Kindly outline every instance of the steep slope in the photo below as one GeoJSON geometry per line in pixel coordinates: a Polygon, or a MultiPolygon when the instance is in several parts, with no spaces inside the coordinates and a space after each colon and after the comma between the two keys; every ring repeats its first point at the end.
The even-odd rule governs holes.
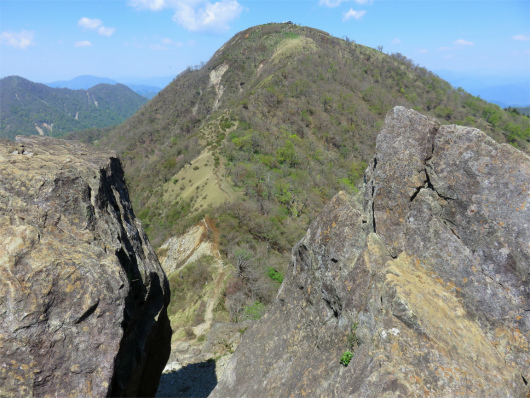
{"type": "Polygon", "coordinates": [[[271,302],[286,267],[291,249],[326,203],[341,189],[353,194],[358,189],[361,177],[374,152],[375,140],[387,111],[396,105],[403,105],[439,117],[442,123],[475,125],[500,142],[509,142],[526,150],[529,144],[530,119],[501,109],[450,85],[400,54],[387,55],[373,49],[331,36],[325,32],[310,28],[285,24],[269,24],[250,28],[237,34],[218,51],[207,64],[199,69],[185,71],[136,114],[111,132],[92,136],[98,146],[117,148],[123,161],[134,204],[154,245],[158,247],[169,238],[181,234],[207,215],[216,220],[220,233],[220,254],[236,268],[236,277],[228,287],[226,304],[234,321],[255,305],[266,305],[271,302]]]}
{"type": "MultiPolygon", "coordinates": [[[[149,232],[158,244],[170,236],[172,224],[162,221],[177,205],[152,199],[160,197],[159,189],[207,147],[231,167],[228,173],[232,178],[237,175],[237,164],[248,169],[250,164],[260,163],[266,172],[276,169],[292,174],[287,168],[298,171],[312,169],[325,180],[319,194],[325,202],[344,184],[355,182],[355,176],[348,176],[353,163],[369,159],[373,152],[375,137],[388,110],[394,105],[413,107],[439,117],[446,123],[475,125],[500,142],[510,141],[526,149],[530,130],[528,119],[513,115],[451,86],[428,71],[399,54],[386,55],[373,49],[333,37],[319,30],[287,24],[270,24],[250,28],[237,34],[216,53],[208,63],[198,70],[189,69],[181,74],[143,109],[100,141],[100,145],[116,148],[123,158],[135,201],[142,207],[149,206],[154,212],[144,219],[150,223],[149,232]],[[220,123],[238,125],[230,137],[220,123]]],[[[314,205],[320,210],[321,202],[314,205]]]]}
{"type": "Polygon", "coordinates": [[[17,137],[17,143],[0,139],[0,284],[0,397],[56,397],[153,396],[170,350],[171,331],[167,314],[167,307],[170,299],[168,282],[155,254],[131,206],[120,163],[114,152],[103,152],[82,144],[45,137],[17,137]]]}
{"type": "Polygon", "coordinates": [[[377,142],[375,156],[367,170],[362,194],[356,199],[342,192],[337,195],[311,225],[305,236],[294,249],[287,277],[270,311],[246,333],[211,397],[323,396],[328,397],[412,397],[416,396],[525,397],[530,393],[530,356],[528,349],[530,330],[530,266],[529,231],[530,157],[508,145],[499,145],[477,129],[452,125],[442,126],[434,119],[397,106],[389,112],[377,142]]]}
{"type": "Polygon", "coordinates": [[[114,85],[102,84],[97,85],[87,90],[76,90],[53,88],[15,76],[0,79],[0,137],[12,139],[17,135],[42,135],[59,137],[71,131],[82,130],[89,128],[110,126],[119,124],[137,111],[147,100],[124,85],[118,84],[114,85]]]}

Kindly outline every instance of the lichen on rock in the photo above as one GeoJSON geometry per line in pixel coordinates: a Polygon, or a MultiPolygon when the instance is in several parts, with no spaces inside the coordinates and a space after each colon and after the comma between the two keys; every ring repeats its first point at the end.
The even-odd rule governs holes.
{"type": "Polygon", "coordinates": [[[3,139],[0,143],[0,396],[46,397],[113,396],[152,396],[156,391],[160,375],[169,355],[171,331],[166,311],[169,300],[169,289],[166,277],[131,206],[120,163],[114,153],[100,151],[82,144],[43,137],[17,137],[16,144],[3,139]]]}

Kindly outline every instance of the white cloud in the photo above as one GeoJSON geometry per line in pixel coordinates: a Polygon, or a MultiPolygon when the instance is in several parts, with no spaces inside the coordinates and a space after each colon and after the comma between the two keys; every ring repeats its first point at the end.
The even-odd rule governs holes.
{"type": "Polygon", "coordinates": [[[93,30],[97,30],[98,34],[104,36],[111,36],[115,32],[116,28],[109,28],[104,26],[101,20],[96,18],[94,19],[83,17],[78,22],[78,26],[79,26],[85,29],[93,30]]]}
{"type": "Polygon", "coordinates": [[[463,39],[459,39],[455,41],[454,44],[464,46],[470,46],[474,45],[474,43],[470,41],[467,41],[463,39]]]}
{"type": "Polygon", "coordinates": [[[453,50],[453,48],[444,46],[439,48],[438,47],[437,51],[449,51],[453,50]]]}
{"type": "Polygon", "coordinates": [[[454,57],[454,54],[449,54],[443,57],[446,59],[449,59],[454,57]]]}
{"type": "Polygon", "coordinates": [[[428,50],[426,49],[419,49],[418,52],[421,53],[428,53],[428,50]]]}
{"type": "Polygon", "coordinates": [[[168,38],[164,38],[161,40],[163,44],[169,45],[173,43],[174,42],[170,39],[168,38]]]}
{"type": "Polygon", "coordinates": [[[230,29],[228,23],[239,17],[244,8],[235,0],[222,0],[213,4],[208,1],[198,5],[196,1],[179,1],[174,15],[172,19],[190,31],[208,31],[221,32],[230,29]]]}
{"type": "Polygon", "coordinates": [[[128,5],[141,10],[142,9],[147,9],[153,11],[158,11],[168,6],[165,1],[166,0],[129,0],[128,5]]]}
{"type": "Polygon", "coordinates": [[[350,8],[351,9],[347,12],[343,14],[343,21],[346,21],[352,18],[353,18],[357,20],[361,19],[366,13],[367,12],[363,10],[361,11],[356,11],[350,8]]]}
{"type": "MultiPolygon", "coordinates": [[[[239,17],[244,8],[239,4],[237,0],[222,0],[213,3],[208,0],[129,0],[128,5],[139,10],[144,10],[159,11],[165,8],[171,8],[176,12],[173,16],[173,20],[188,30],[193,31],[204,31],[223,32],[230,28],[229,23],[239,17]]],[[[343,0],[329,0],[332,1],[345,1],[343,0]]]]}
{"type": "Polygon", "coordinates": [[[74,47],[80,48],[85,47],[92,47],[92,44],[88,41],[79,41],[74,44],[74,47]]]}
{"type": "Polygon", "coordinates": [[[516,35],[512,37],[512,39],[520,41],[530,41],[530,36],[526,36],[521,34],[522,35],[516,35]]]}
{"type": "MultiPolygon", "coordinates": [[[[326,6],[332,8],[339,6],[341,3],[351,1],[349,0],[319,0],[319,5],[324,6],[326,6]]],[[[361,5],[372,4],[374,0],[352,0],[356,3],[361,5]]]]}
{"type": "Polygon", "coordinates": [[[84,17],[78,21],[78,26],[88,29],[97,29],[98,27],[102,26],[102,21],[98,19],[92,19],[84,17]]]}
{"type": "Polygon", "coordinates": [[[109,28],[102,26],[98,29],[98,34],[101,35],[106,36],[110,36],[115,32],[115,28],[109,28]]]}
{"type": "Polygon", "coordinates": [[[34,45],[34,31],[29,31],[23,30],[19,33],[15,32],[4,32],[0,34],[0,43],[1,43],[14,48],[25,49],[29,46],[34,45]]]}
{"type": "Polygon", "coordinates": [[[401,40],[398,38],[396,38],[392,40],[391,43],[392,44],[401,44],[401,40]]]}
{"type": "Polygon", "coordinates": [[[319,5],[324,6],[326,6],[332,8],[339,6],[342,2],[345,2],[349,0],[319,0],[319,5]]]}

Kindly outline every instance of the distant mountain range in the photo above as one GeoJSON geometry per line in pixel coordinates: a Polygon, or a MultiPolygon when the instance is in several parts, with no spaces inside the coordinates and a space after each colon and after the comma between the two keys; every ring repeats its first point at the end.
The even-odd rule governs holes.
{"type": "Polygon", "coordinates": [[[511,85],[507,84],[508,85],[489,86],[474,90],[476,94],[487,101],[492,102],[504,108],[511,106],[525,106],[530,104],[530,84],[511,85]]]}
{"type": "Polygon", "coordinates": [[[461,87],[470,93],[481,98],[505,108],[509,106],[514,107],[524,107],[530,105],[530,76],[517,76],[513,77],[501,76],[476,75],[472,76],[450,71],[440,70],[434,72],[444,79],[445,79],[455,87],[461,87]]]}
{"type": "Polygon", "coordinates": [[[10,76],[0,80],[0,137],[13,139],[17,135],[31,135],[36,134],[59,137],[68,132],[83,130],[96,127],[100,128],[119,124],[135,113],[148,100],[122,84],[98,84],[86,90],[82,89],[52,88],[40,83],[35,83],[18,76],[10,76]]]}
{"type": "Polygon", "coordinates": [[[108,84],[113,85],[119,83],[114,80],[108,78],[91,76],[89,75],[82,75],[74,78],[70,80],[57,81],[46,84],[48,86],[54,88],[67,88],[73,90],[77,90],[81,89],[86,90],[96,85],[101,84],[108,84]]]}
{"type": "Polygon", "coordinates": [[[120,83],[124,84],[137,93],[149,99],[153,98],[156,94],[162,90],[162,88],[156,86],[141,84],[133,84],[122,82],[118,82],[112,79],[103,77],[99,77],[88,75],[84,75],[73,78],[72,80],[57,81],[45,84],[53,88],[68,88],[74,90],[82,89],[87,90],[99,84],[107,84],[114,85],[120,83]]]}

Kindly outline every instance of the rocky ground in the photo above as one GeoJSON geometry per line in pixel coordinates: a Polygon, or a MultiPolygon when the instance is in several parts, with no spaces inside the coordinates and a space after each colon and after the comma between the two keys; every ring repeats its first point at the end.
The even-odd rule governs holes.
{"type": "Polygon", "coordinates": [[[477,129],[453,125],[441,125],[434,119],[398,106],[387,114],[384,127],[377,139],[376,155],[364,175],[365,186],[357,198],[338,193],[310,226],[306,235],[293,250],[292,262],[275,302],[257,324],[246,332],[210,397],[287,397],[291,396],[372,398],[391,397],[530,397],[530,357],[528,349],[530,343],[530,227],[530,157],[509,145],[498,144],[477,129]]]}
{"type": "Polygon", "coordinates": [[[141,225],[134,215],[128,195],[120,162],[114,153],[101,151],[79,143],[37,136],[18,137],[16,143],[0,139],[0,397],[152,396],[156,390],[159,376],[169,356],[171,331],[166,311],[169,300],[169,286],[164,273],[141,225]]]}
{"type": "Polygon", "coordinates": [[[222,377],[227,365],[245,330],[253,325],[256,321],[247,321],[240,323],[217,323],[213,324],[206,341],[200,350],[185,342],[180,343],[175,351],[171,353],[170,361],[166,366],[162,375],[156,397],[181,397],[194,398],[207,397],[222,377]]]}

